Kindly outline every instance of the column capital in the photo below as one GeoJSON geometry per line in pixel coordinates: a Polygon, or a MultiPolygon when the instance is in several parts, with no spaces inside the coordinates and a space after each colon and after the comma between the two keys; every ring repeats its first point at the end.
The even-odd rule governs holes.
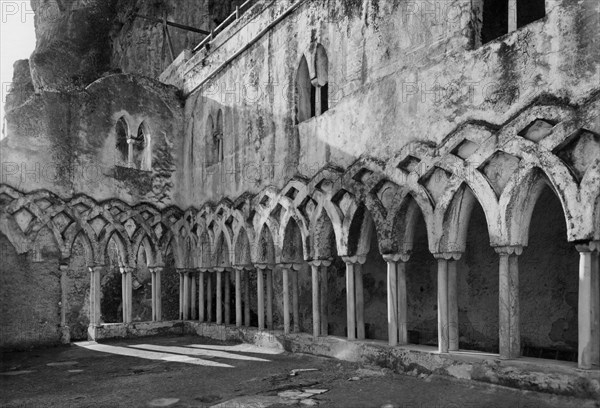
{"type": "Polygon", "coordinates": [[[342,256],[342,260],[346,263],[359,264],[363,265],[366,261],[367,256],[365,255],[356,255],[354,256],[342,256]]]}
{"type": "Polygon", "coordinates": [[[254,269],[254,266],[252,265],[235,265],[234,264],[233,269],[243,271],[250,271],[254,269]]]}
{"type": "MultiPolygon", "coordinates": [[[[327,267],[331,265],[332,264],[332,260],[330,259],[314,259],[306,262],[311,266],[317,266],[315,267],[323,266],[327,267]]],[[[300,270],[298,269],[297,269],[295,270],[300,270]]]]}
{"type": "Polygon", "coordinates": [[[90,273],[99,272],[101,273],[106,267],[106,265],[91,265],[93,266],[88,266],[88,269],[90,273]]]}
{"type": "Polygon", "coordinates": [[[120,266],[119,269],[121,274],[134,273],[132,272],[136,269],[135,268],[127,266],[120,266]]]}
{"type": "Polygon", "coordinates": [[[273,269],[275,265],[267,263],[255,263],[254,265],[256,269],[260,269],[262,270],[269,269],[273,269]]]}
{"type": "Polygon", "coordinates": [[[177,268],[176,271],[178,274],[186,274],[189,270],[190,269],[184,268],[177,268]]]}
{"type": "Polygon", "coordinates": [[[64,272],[68,271],[69,267],[69,265],[67,264],[60,264],[58,269],[60,270],[58,271],[64,272]]]}
{"type": "Polygon", "coordinates": [[[498,254],[503,255],[514,255],[519,256],[522,254],[523,250],[523,246],[519,245],[511,245],[507,246],[498,246],[494,247],[494,249],[498,254]]]}
{"type": "Polygon", "coordinates": [[[439,253],[432,253],[433,257],[438,261],[442,260],[451,261],[449,260],[454,260],[459,261],[462,256],[462,252],[441,252],[439,253]]]}
{"type": "Polygon", "coordinates": [[[235,269],[232,267],[227,266],[223,266],[221,267],[217,267],[211,268],[216,272],[227,272],[232,271],[235,269]]]}
{"type": "Polygon", "coordinates": [[[164,266],[152,266],[148,268],[151,273],[162,272],[164,270],[164,266]]]}
{"type": "Polygon", "coordinates": [[[409,253],[401,253],[399,254],[384,254],[382,255],[383,259],[387,262],[392,262],[396,263],[400,261],[404,262],[408,262],[410,258],[411,254],[409,253]]]}

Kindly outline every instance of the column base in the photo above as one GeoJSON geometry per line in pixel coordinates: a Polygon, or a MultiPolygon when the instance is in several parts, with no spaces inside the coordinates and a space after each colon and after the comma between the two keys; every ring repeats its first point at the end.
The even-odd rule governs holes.
{"type": "Polygon", "coordinates": [[[70,330],[69,326],[65,326],[60,326],[61,342],[63,344],[70,344],[70,330]]]}

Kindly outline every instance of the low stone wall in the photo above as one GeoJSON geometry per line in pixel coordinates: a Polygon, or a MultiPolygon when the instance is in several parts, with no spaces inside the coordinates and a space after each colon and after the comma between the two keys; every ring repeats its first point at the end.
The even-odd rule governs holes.
{"type": "Polygon", "coordinates": [[[521,389],[585,398],[600,399],[600,370],[589,371],[577,369],[575,363],[539,359],[523,358],[516,360],[500,360],[497,355],[471,352],[462,352],[440,355],[434,347],[410,345],[393,347],[379,341],[349,341],[344,338],[330,336],[322,337],[315,341],[311,335],[304,333],[285,335],[280,331],[263,331],[253,328],[229,326],[191,322],[170,321],[129,324],[109,324],[96,328],[96,340],[115,338],[129,338],[173,334],[188,334],[226,341],[240,341],[263,347],[326,356],[342,360],[376,365],[413,376],[434,374],[453,377],[458,379],[478,381],[521,389]]]}

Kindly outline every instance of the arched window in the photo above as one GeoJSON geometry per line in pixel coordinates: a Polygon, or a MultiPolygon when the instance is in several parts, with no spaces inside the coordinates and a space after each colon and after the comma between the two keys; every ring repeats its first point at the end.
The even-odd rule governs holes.
{"type": "Polygon", "coordinates": [[[205,148],[206,156],[206,165],[209,166],[213,164],[215,159],[212,146],[213,142],[213,138],[215,131],[214,123],[213,120],[212,115],[209,115],[206,121],[206,129],[205,138],[206,150],[205,148]]]}
{"type": "Polygon", "coordinates": [[[315,67],[316,77],[317,79],[315,84],[318,89],[318,98],[316,110],[318,115],[327,111],[329,107],[328,72],[328,57],[325,48],[319,43],[316,50],[315,67]]]}
{"type": "Polygon", "coordinates": [[[223,162],[224,158],[224,135],[223,128],[224,124],[223,113],[220,109],[217,114],[217,121],[215,131],[213,137],[213,144],[214,152],[216,160],[214,161],[217,163],[223,162]]]}
{"type": "Polygon", "coordinates": [[[139,126],[136,138],[132,144],[133,152],[133,163],[135,168],[142,170],[151,171],[151,160],[152,160],[150,135],[146,125],[144,121],[139,126]]]}
{"type": "Polygon", "coordinates": [[[297,71],[295,87],[295,103],[296,117],[295,124],[308,120],[315,115],[314,103],[315,97],[315,92],[310,80],[308,65],[305,57],[303,56],[301,60],[297,71]]]}
{"type": "Polygon", "coordinates": [[[475,46],[485,44],[501,36],[542,18],[546,15],[545,6],[545,0],[473,0],[473,14],[475,17],[474,28],[475,46]]]}
{"type": "Polygon", "coordinates": [[[129,162],[129,148],[128,144],[129,132],[129,127],[124,117],[121,117],[117,122],[115,127],[116,137],[116,155],[115,160],[117,165],[124,166],[128,166],[129,162]]]}

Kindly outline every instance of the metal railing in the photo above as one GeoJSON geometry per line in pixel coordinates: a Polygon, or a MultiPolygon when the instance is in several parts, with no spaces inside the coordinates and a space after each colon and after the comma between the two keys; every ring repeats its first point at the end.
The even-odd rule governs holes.
{"type": "Polygon", "coordinates": [[[235,11],[230,15],[220,24],[215,28],[210,31],[210,33],[191,51],[194,53],[206,46],[213,41],[216,36],[220,33],[234,21],[240,18],[240,16],[252,6],[258,0],[248,0],[241,5],[236,7],[235,11]]]}

